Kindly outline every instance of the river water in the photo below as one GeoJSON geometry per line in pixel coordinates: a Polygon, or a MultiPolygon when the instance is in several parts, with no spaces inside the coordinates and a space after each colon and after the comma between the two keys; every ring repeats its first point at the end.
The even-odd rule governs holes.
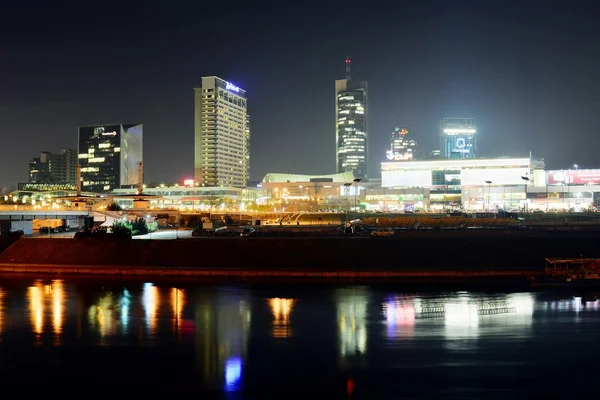
{"type": "Polygon", "coordinates": [[[0,379],[4,396],[10,393],[57,395],[73,394],[117,396],[129,394],[193,395],[202,398],[296,398],[311,395],[314,399],[355,398],[371,399],[412,398],[571,398],[582,392],[595,393],[600,347],[600,304],[591,294],[567,293],[508,293],[478,289],[433,291],[393,285],[235,284],[216,284],[87,280],[35,280],[27,278],[4,278],[0,280],[0,379]]]}

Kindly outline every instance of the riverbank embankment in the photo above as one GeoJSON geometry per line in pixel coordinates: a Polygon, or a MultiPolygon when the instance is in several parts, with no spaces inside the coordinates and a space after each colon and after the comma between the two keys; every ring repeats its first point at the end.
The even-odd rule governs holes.
{"type": "Polygon", "coordinates": [[[500,277],[534,275],[541,272],[546,257],[600,257],[599,235],[572,233],[547,233],[482,231],[463,233],[451,232],[409,233],[389,238],[317,238],[254,238],[250,237],[173,240],[86,240],[64,239],[22,239],[13,244],[0,254],[0,272],[19,273],[85,274],[150,276],[243,277],[371,278],[452,277],[457,278],[480,277],[500,277]]]}

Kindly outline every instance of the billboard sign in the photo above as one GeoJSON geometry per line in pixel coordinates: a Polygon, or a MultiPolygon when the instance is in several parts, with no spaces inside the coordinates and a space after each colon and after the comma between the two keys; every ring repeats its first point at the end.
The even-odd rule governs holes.
{"type": "Polygon", "coordinates": [[[392,150],[387,150],[386,153],[386,158],[391,161],[408,161],[413,159],[413,153],[409,151],[408,151],[401,153],[396,153],[392,150]]]}
{"type": "Polygon", "coordinates": [[[577,185],[596,184],[600,184],[600,170],[596,169],[588,169],[584,170],[561,170],[547,171],[547,185],[555,185],[570,184],[577,185]]]}
{"type": "Polygon", "coordinates": [[[470,147],[468,146],[468,142],[466,137],[462,136],[457,136],[453,138],[453,145],[452,152],[455,153],[470,153],[470,147]]]}

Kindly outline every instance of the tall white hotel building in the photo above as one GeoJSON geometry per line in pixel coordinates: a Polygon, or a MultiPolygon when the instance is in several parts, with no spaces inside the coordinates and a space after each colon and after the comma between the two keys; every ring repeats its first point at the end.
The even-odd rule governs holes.
{"type": "Polygon", "coordinates": [[[216,76],[202,77],[202,84],[200,88],[195,88],[195,147],[194,160],[195,166],[194,177],[197,184],[201,186],[246,187],[249,179],[250,163],[250,124],[247,112],[246,91],[216,76]]]}

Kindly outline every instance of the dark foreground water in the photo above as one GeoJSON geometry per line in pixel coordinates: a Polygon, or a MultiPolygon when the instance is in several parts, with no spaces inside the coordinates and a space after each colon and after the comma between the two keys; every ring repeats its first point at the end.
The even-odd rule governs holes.
{"type": "Polygon", "coordinates": [[[0,279],[0,379],[3,398],[24,398],[35,393],[54,397],[143,396],[214,398],[333,398],[387,399],[396,398],[573,398],[581,393],[597,394],[600,357],[600,308],[590,293],[582,299],[575,293],[505,293],[478,291],[417,292],[401,285],[374,286],[256,285],[214,285],[106,281],[5,279],[0,279]]]}

